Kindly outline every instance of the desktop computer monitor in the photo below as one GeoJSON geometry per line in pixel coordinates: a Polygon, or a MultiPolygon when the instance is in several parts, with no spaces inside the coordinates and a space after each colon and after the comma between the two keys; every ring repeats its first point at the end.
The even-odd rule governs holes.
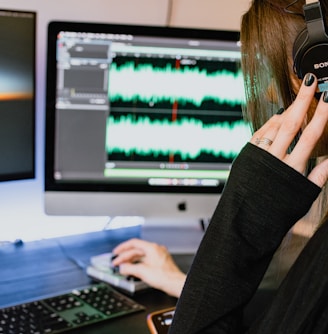
{"type": "Polygon", "coordinates": [[[228,176],[232,161],[250,137],[250,128],[242,118],[241,108],[244,101],[244,90],[240,62],[239,32],[166,27],[70,22],[50,22],[48,29],[46,116],[45,193],[45,211],[52,215],[76,215],[139,216],[146,218],[171,220],[206,219],[212,215],[228,176]]]}
{"type": "Polygon", "coordinates": [[[1,159],[0,166],[0,181],[30,179],[35,177],[35,39],[36,13],[13,10],[6,10],[0,9],[0,155],[1,159]]]}

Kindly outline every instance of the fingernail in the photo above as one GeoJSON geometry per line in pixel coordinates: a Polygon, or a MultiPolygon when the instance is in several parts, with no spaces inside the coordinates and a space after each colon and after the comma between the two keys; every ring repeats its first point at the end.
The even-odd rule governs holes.
{"type": "Polygon", "coordinates": [[[314,75],[311,73],[307,73],[305,77],[304,84],[305,82],[305,86],[309,86],[308,87],[312,85],[314,83],[315,79],[314,75]]]}
{"type": "Polygon", "coordinates": [[[328,91],[324,91],[323,96],[323,101],[327,103],[328,103],[328,91]]]}
{"type": "Polygon", "coordinates": [[[112,268],[112,272],[115,274],[119,274],[120,270],[119,266],[116,266],[112,268]]]}
{"type": "Polygon", "coordinates": [[[280,115],[281,114],[286,110],[282,107],[282,108],[279,109],[276,114],[280,115]]]}

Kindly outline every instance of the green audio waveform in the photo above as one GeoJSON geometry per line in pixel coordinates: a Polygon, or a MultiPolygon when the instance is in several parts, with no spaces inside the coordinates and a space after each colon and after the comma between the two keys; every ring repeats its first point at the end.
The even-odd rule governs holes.
{"type": "Polygon", "coordinates": [[[251,135],[250,127],[244,121],[238,121],[231,123],[203,124],[200,120],[183,118],[172,123],[167,120],[152,120],[147,116],[138,118],[135,122],[130,115],[115,119],[111,115],[107,121],[107,129],[106,148],[108,154],[117,153],[124,153],[127,157],[132,154],[157,156],[162,155],[180,155],[183,160],[190,159],[196,159],[203,153],[211,154],[216,157],[222,156],[226,158],[234,158],[249,139],[251,135]]]}
{"type": "Polygon", "coordinates": [[[165,68],[158,68],[151,64],[144,64],[136,66],[133,62],[128,62],[118,67],[114,62],[111,66],[109,76],[109,99],[114,102],[121,100],[125,102],[136,100],[147,103],[168,102],[172,103],[177,101],[182,104],[189,102],[199,107],[204,100],[211,100],[217,103],[227,103],[231,105],[242,104],[244,101],[244,91],[243,80],[241,71],[235,73],[225,70],[208,73],[205,69],[201,70],[196,67],[192,68],[187,66],[180,69],[174,68],[171,64],[167,64],[165,68]]]}

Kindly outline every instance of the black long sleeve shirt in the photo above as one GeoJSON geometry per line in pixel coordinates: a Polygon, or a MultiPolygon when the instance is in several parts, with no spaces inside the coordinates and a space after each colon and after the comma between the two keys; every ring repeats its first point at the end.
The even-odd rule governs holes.
{"type": "MultiPolygon", "coordinates": [[[[229,179],[190,270],[181,296],[178,301],[174,319],[169,334],[214,333],[243,333],[245,330],[242,324],[243,309],[255,293],[274,254],[286,233],[299,219],[305,215],[318,195],[321,189],[299,173],[265,151],[249,143],[244,148],[233,165],[229,179]]],[[[308,256],[302,263],[303,253],[296,263],[296,273],[292,277],[294,268],[288,275],[270,309],[259,316],[258,322],[251,327],[250,333],[287,333],[318,333],[310,331],[300,331],[304,307],[308,307],[308,313],[319,306],[314,302],[308,306],[308,300],[302,300],[306,284],[311,284],[311,275],[307,274],[307,281],[303,283],[300,291],[300,281],[309,264],[313,270],[317,281],[321,280],[322,263],[312,264],[313,256],[308,249],[313,241],[311,240],[303,251],[308,256]],[[295,319],[296,326],[290,331],[290,317],[295,319]],[[298,315],[293,313],[295,305],[301,309],[298,315]],[[295,292],[299,298],[293,299],[295,292]],[[291,300],[296,302],[290,307],[291,300]]],[[[328,242],[326,242],[326,263],[328,275],[328,242]]],[[[311,253],[316,254],[318,247],[314,246],[311,253]]],[[[308,299],[314,294],[308,293],[308,299]]],[[[328,295],[328,287],[324,293],[328,295]]],[[[328,302],[328,296],[324,302],[328,302]]]]}

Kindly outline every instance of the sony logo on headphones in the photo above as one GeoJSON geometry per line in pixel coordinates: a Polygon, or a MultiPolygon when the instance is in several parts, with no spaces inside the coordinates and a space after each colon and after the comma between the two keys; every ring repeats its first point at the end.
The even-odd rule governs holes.
{"type": "Polygon", "coordinates": [[[316,64],[314,64],[314,69],[317,69],[315,70],[322,68],[328,67],[328,61],[324,62],[323,62],[316,64]]]}

